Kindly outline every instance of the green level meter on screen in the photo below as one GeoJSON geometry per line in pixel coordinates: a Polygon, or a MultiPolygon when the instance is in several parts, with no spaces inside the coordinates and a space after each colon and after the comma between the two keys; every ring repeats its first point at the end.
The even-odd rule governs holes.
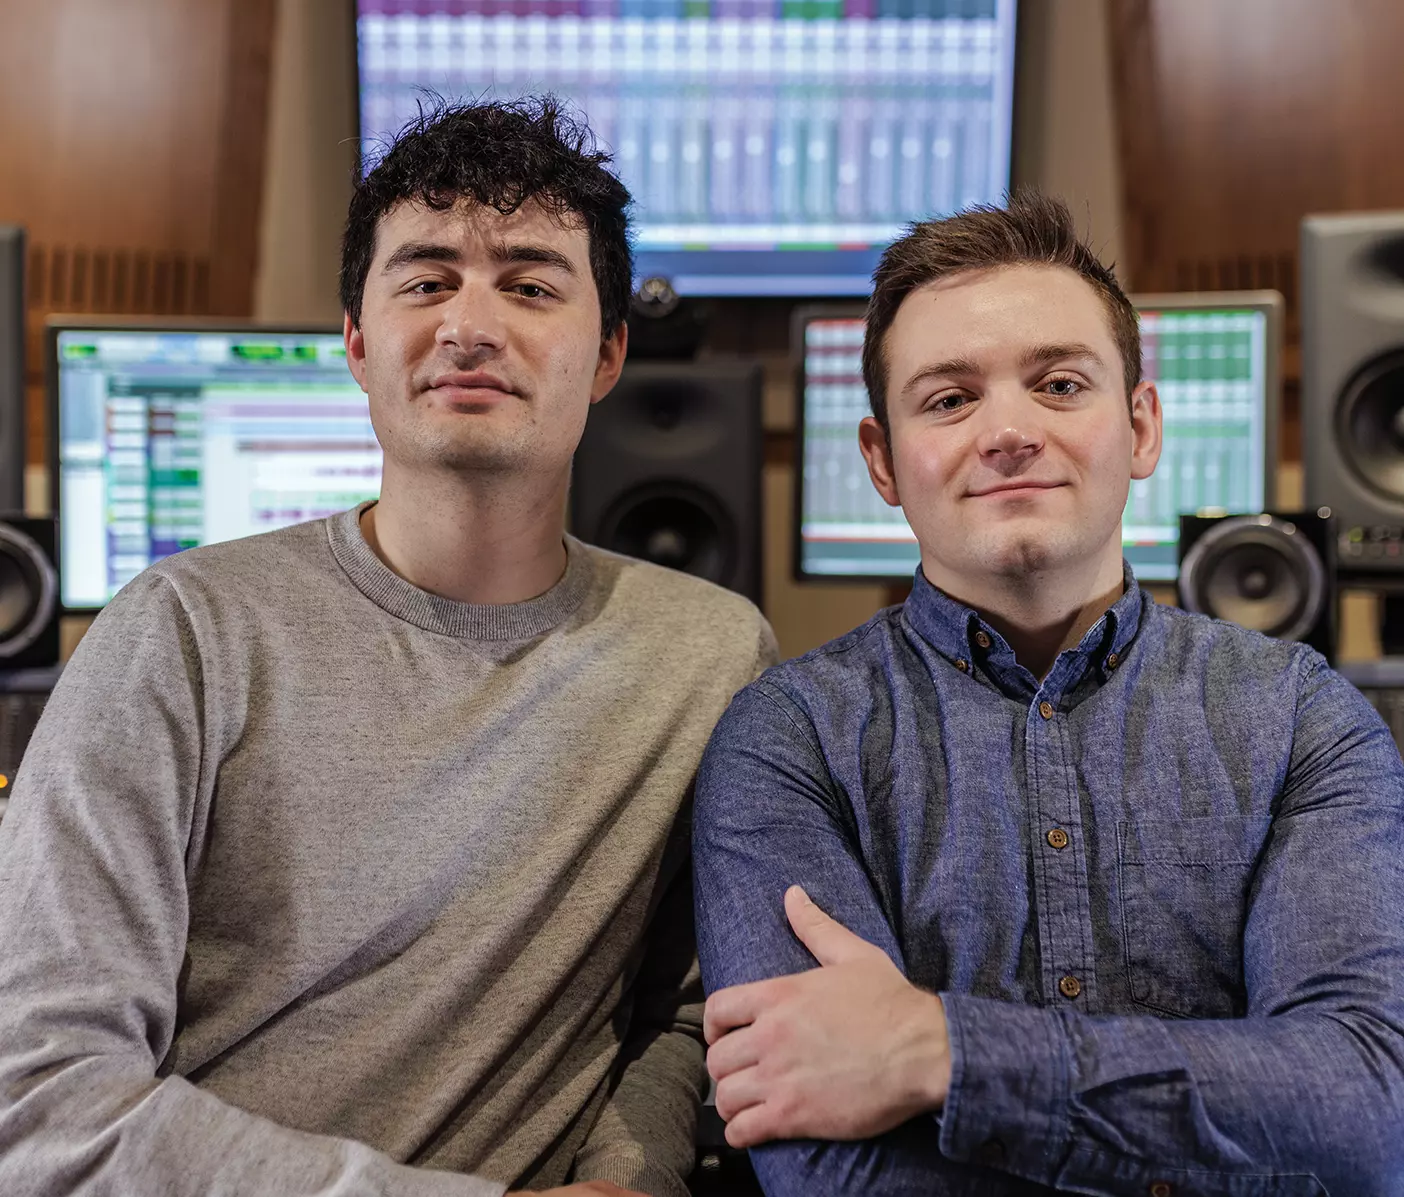
{"type": "Polygon", "coordinates": [[[840,20],[844,14],[842,0],[782,0],[781,11],[782,19],[793,20],[840,20]]]}
{"type": "Polygon", "coordinates": [[[317,358],[316,347],[311,345],[288,345],[263,342],[239,342],[232,347],[233,355],[246,361],[255,362],[315,362],[317,358]]]}

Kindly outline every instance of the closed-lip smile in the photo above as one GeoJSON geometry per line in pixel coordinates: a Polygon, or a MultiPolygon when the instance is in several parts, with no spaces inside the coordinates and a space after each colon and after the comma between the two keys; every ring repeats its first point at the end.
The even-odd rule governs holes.
{"type": "Polygon", "coordinates": [[[1060,482],[1052,482],[1028,480],[1011,480],[1011,481],[979,490],[969,492],[970,497],[981,497],[1003,493],[1036,490],[1054,489],[1065,485],[1060,482]]]}
{"type": "Polygon", "coordinates": [[[463,390],[494,390],[509,394],[515,393],[509,385],[497,377],[485,372],[476,371],[472,372],[453,372],[438,376],[431,380],[430,390],[444,389],[463,390]]]}

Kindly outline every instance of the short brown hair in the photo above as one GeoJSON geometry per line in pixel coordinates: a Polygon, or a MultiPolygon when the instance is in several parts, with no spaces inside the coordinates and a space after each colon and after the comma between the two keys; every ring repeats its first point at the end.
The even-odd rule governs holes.
{"type": "Polygon", "coordinates": [[[944,219],[917,223],[885,251],[873,276],[873,290],[867,309],[862,367],[873,413],[886,432],[889,428],[886,398],[887,366],[884,354],[885,337],[903,301],[914,289],[958,273],[1016,265],[1047,265],[1068,267],[1089,283],[1103,301],[1122,362],[1128,400],[1141,379],[1141,345],[1137,313],[1111,271],[1078,236],[1071,213],[1062,201],[1028,189],[1014,193],[1005,206],[977,205],[944,219]]]}

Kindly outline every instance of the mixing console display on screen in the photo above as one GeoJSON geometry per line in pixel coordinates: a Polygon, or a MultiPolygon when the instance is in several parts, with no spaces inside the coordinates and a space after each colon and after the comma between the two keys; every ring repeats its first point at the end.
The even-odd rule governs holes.
{"type": "Polygon", "coordinates": [[[634,197],[638,277],[665,275],[681,295],[865,295],[880,251],[910,222],[1002,197],[1009,184],[1016,0],[359,0],[358,37],[362,138],[366,167],[372,166],[388,138],[413,118],[427,91],[451,99],[555,93],[587,118],[634,197]]]}
{"type": "MultiPolygon", "coordinates": [[[[1168,581],[1177,575],[1178,515],[1209,508],[1244,513],[1262,510],[1266,497],[1268,419],[1277,398],[1269,393],[1269,315],[1262,309],[1160,308],[1140,310],[1145,377],[1157,381],[1164,414],[1164,449],[1153,476],[1132,483],[1122,528],[1124,553],[1141,580],[1168,581]]],[[[804,322],[803,423],[799,572],[807,576],[910,577],[920,559],[917,545],[900,509],[887,507],[872,486],[857,444],[857,424],[870,411],[861,375],[862,318],[813,318],[804,322]]]]}
{"type": "Polygon", "coordinates": [[[66,328],[54,331],[57,431],[57,509],[60,516],[60,571],[63,604],[76,609],[100,607],[145,566],[181,549],[240,537],[336,513],[379,493],[382,457],[372,429],[366,397],[348,371],[341,335],[321,332],[201,331],[66,328]]]}

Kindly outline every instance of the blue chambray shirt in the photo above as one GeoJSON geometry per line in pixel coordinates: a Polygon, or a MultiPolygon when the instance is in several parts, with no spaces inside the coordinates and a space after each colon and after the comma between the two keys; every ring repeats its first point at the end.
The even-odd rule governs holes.
{"type": "Polygon", "coordinates": [[[944,1111],[861,1143],[779,1142],[751,1152],[766,1193],[780,1195],[1098,1193],[1404,1195],[1404,767],[1386,728],[1361,695],[1310,650],[1154,603],[1128,573],[1125,594],[1039,682],[977,613],[946,598],[918,573],[911,599],[825,647],[771,669],[737,696],[715,732],[699,773],[694,838],[699,950],[707,991],[815,966],[786,925],[781,895],[794,882],[849,928],[884,949],[914,983],[941,994],[949,1023],[952,1079],[944,1111]]]}

